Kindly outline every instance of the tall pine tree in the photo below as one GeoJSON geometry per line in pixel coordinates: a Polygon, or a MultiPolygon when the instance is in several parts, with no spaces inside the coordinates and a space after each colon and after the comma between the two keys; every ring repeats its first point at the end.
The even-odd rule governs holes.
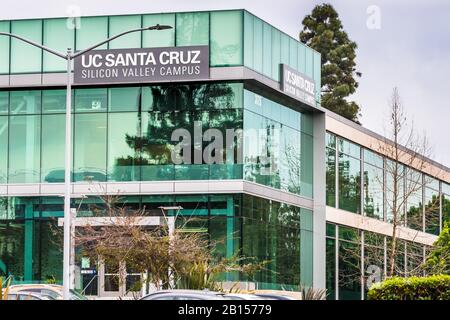
{"type": "Polygon", "coordinates": [[[358,83],[355,78],[362,75],[355,68],[356,64],[355,61],[357,44],[349,39],[348,35],[344,30],[338,14],[331,4],[322,4],[315,7],[310,15],[307,15],[302,22],[304,27],[300,34],[300,41],[312,48],[321,53],[321,61],[322,67],[321,80],[322,86],[321,91],[322,95],[321,102],[322,106],[342,116],[355,122],[359,123],[360,107],[354,102],[346,99],[349,95],[353,94],[358,86],[358,83]]]}

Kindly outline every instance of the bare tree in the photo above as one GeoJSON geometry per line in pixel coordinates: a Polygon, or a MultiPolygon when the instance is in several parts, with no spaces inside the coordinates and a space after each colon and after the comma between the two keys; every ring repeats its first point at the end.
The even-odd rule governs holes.
{"type": "MultiPolygon", "coordinates": [[[[204,233],[186,232],[184,227],[196,218],[179,217],[180,226],[170,231],[167,223],[155,226],[149,226],[144,222],[147,217],[144,209],[131,209],[124,206],[118,205],[120,196],[100,196],[104,205],[94,210],[94,218],[103,220],[101,224],[88,222],[77,228],[73,237],[77,247],[82,248],[83,254],[97,263],[101,262],[116,267],[111,272],[118,275],[116,281],[123,281],[126,276],[126,269],[131,268],[134,272],[145,275],[145,283],[139,282],[139,286],[145,285],[148,290],[150,283],[157,289],[178,287],[185,284],[200,286],[192,289],[202,289],[207,288],[217,290],[221,288],[217,282],[217,276],[224,272],[238,272],[249,276],[262,269],[267,262],[255,262],[251,258],[237,257],[217,259],[214,255],[215,248],[217,243],[209,240],[204,233]]],[[[160,220],[168,220],[163,212],[160,220]]]]}
{"type": "Polygon", "coordinates": [[[431,149],[426,134],[418,134],[413,122],[408,120],[407,115],[401,100],[398,89],[394,87],[390,100],[389,127],[385,140],[377,144],[375,150],[387,157],[385,164],[385,177],[379,177],[380,182],[385,184],[387,221],[392,224],[392,231],[391,240],[388,247],[387,276],[392,276],[396,274],[395,259],[397,255],[399,227],[406,226],[417,230],[413,240],[419,235],[423,225],[435,220],[437,215],[434,214],[440,203],[434,199],[425,206],[426,211],[424,216],[422,199],[423,189],[432,182],[432,178],[421,173],[428,168],[427,158],[431,157],[431,149]]]}

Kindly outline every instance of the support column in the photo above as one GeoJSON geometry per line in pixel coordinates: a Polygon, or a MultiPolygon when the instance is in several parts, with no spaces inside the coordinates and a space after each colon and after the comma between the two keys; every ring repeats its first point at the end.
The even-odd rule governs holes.
{"type": "Polygon", "coordinates": [[[33,205],[31,201],[30,203],[25,203],[25,210],[24,247],[24,279],[27,283],[33,280],[33,249],[34,227],[33,205]]]}
{"type": "Polygon", "coordinates": [[[326,181],[325,156],[326,118],[325,113],[317,113],[313,115],[313,195],[314,199],[313,214],[313,287],[317,289],[326,289],[326,200],[326,181]]]}
{"type": "MultiPolygon", "coordinates": [[[[234,254],[234,236],[235,238],[234,229],[234,200],[233,196],[228,196],[227,199],[226,223],[226,258],[231,258],[234,254]]],[[[233,276],[232,274],[231,276],[229,272],[226,275],[226,279],[227,281],[231,281],[233,280],[233,276]]]]}

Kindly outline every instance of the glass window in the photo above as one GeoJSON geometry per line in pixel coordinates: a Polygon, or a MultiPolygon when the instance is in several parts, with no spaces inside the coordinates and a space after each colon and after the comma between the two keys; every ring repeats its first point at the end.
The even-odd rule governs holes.
{"type": "Polygon", "coordinates": [[[439,189],[439,180],[436,179],[427,175],[424,175],[424,181],[423,183],[425,187],[431,188],[438,191],[439,189]]]}
{"type": "Polygon", "coordinates": [[[334,134],[327,132],[326,135],[326,145],[327,147],[335,149],[336,147],[336,136],[334,134]]]}
{"type": "Polygon", "coordinates": [[[50,115],[42,115],[42,151],[41,178],[41,182],[64,182],[64,171],[65,143],[65,114],[54,114],[50,115]]]}
{"type": "Polygon", "coordinates": [[[309,198],[313,198],[313,137],[309,135],[302,133],[301,136],[301,153],[300,160],[301,168],[300,174],[301,182],[300,187],[301,195],[309,198]]]}
{"type": "Polygon", "coordinates": [[[288,65],[289,65],[289,44],[290,38],[289,36],[285,34],[280,32],[280,36],[281,52],[281,63],[288,65]]]}
{"type": "Polygon", "coordinates": [[[158,24],[163,25],[168,25],[173,27],[172,29],[149,31],[143,32],[142,37],[142,45],[144,48],[157,47],[170,47],[175,46],[175,14],[153,14],[149,15],[143,15],[143,27],[153,26],[158,24]]]}
{"type": "MultiPolygon", "coordinates": [[[[3,263],[2,271],[2,276],[12,274],[17,279],[23,279],[24,273],[24,259],[25,247],[24,243],[25,231],[25,221],[16,221],[0,220],[0,246],[2,249],[0,252],[0,259],[3,263]]],[[[5,200],[8,198],[2,198],[5,200]]]]}
{"type": "Polygon", "coordinates": [[[0,116],[0,183],[7,183],[7,174],[8,154],[8,117],[6,116],[0,116]]]}
{"type": "Polygon", "coordinates": [[[338,173],[339,185],[339,208],[341,209],[360,214],[360,206],[361,194],[360,190],[361,184],[360,160],[350,157],[342,153],[339,153],[338,173]]]}
{"type": "Polygon", "coordinates": [[[263,23],[263,70],[263,74],[267,76],[272,78],[272,27],[268,24],[264,22],[263,23]]]}
{"type": "MultiPolygon", "coordinates": [[[[279,69],[280,69],[279,65],[281,62],[281,47],[280,32],[274,28],[270,28],[272,29],[272,50],[271,54],[272,60],[271,64],[272,66],[272,78],[276,80],[277,81],[279,81],[280,73],[279,69]]],[[[244,44],[247,45],[247,42],[244,44]]]]}
{"type": "Polygon", "coordinates": [[[173,112],[148,112],[142,114],[142,181],[174,180],[174,168],[172,164],[171,156],[172,148],[171,135],[175,127],[175,116],[173,112]]]}
{"type": "Polygon", "coordinates": [[[40,180],[40,147],[41,117],[38,115],[24,115],[20,116],[14,116],[10,117],[9,155],[9,183],[38,183],[40,180]]]}
{"type": "Polygon", "coordinates": [[[297,47],[298,43],[295,39],[291,38],[289,40],[289,66],[297,70],[298,70],[298,55],[297,57],[298,52],[297,47]]]}
{"type": "Polygon", "coordinates": [[[196,12],[194,13],[176,13],[176,45],[179,46],[204,45],[209,45],[209,12],[196,12]]]}
{"type": "MultiPolygon", "coordinates": [[[[109,37],[116,35],[129,30],[141,28],[141,15],[132,15],[130,16],[113,16],[109,17],[109,37]]],[[[134,48],[141,48],[141,32],[132,32],[134,33],[127,34],[109,42],[109,49],[134,48]]],[[[145,32],[151,32],[150,30],[145,32]]]]}
{"type": "Polygon", "coordinates": [[[255,19],[253,15],[252,15],[246,11],[244,11],[244,36],[243,34],[244,40],[244,64],[249,68],[253,69],[253,63],[254,65],[253,58],[254,58],[253,54],[254,50],[253,43],[253,31],[254,25],[253,20],[255,19]]]}
{"type": "Polygon", "coordinates": [[[141,99],[141,87],[124,87],[122,88],[112,88],[108,89],[109,97],[109,112],[120,111],[137,111],[140,109],[141,99]]]}
{"type": "Polygon", "coordinates": [[[41,112],[41,90],[35,90],[33,91],[10,91],[10,110],[11,114],[36,114],[41,112]]]}
{"type": "MultiPolygon", "coordinates": [[[[13,53],[11,56],[11,73],[37,73],[41,72],[42,63],[42,50],[17,39],[11,39],[11,52],[13,53]]],[[[19,20],[11,22],[11,33],[21,36],[42,45],[42,20],[19,20]]]]}
{"type": "Polygon", "coordinates": [[[326,206],[336,207],[336,151],[330,148],[326,148],[326,206]]]}
{"type": "Polygon", "coordinates": [[[304,44],[300,43],[298,43],[297,52],[298,66],[298,70],[303,73],[305,73],[306,68],[305,65],[306,51],[306,47],[304,44]]]}
{"type": "Polygon", "coordinates": [[[321,95],[321,55],[317,52],[314,51],[314,63],[313,78],[315,81],[316,97],[316,101],[320,101],[321,95]]]}
{"type": "Polygon", "coordinates": [[[424,261],[423,250],[423,245],[412,242],[406,242],[406,259],[407,275],[405,276],[413,276],[422,275],[423,271],[421,267],[424,261]]]}
{"type": "Polygon", "coordinates": [[[364,163],[364,177],[363,175],[364,182],[363,189],[364,193],[363,198],[364,208],[364,212],[366,216],[383,220],[384,216],[383,193],[384,193],[383,186],[384,177],[383,176],[383,169],[364,163]]]}
{"type": "Polygon", "coordinates": [[[446,195],[450,195],[450,184],[448,184],[443,182],[441,183],[442,193],[448,194],[446,195]]]}
{"type": "Polygon", "coordinates": [[[439,192],[435,190],[429,188],[425,188],[425,232],[427,232],[435,235],[439,235],[440,229],[440,205],[439,192]]]}
{"type": "Polygon", "coordinates": [[[445,194],[443,195],[442,196],[442,225],[444,225],[444,223],[450,223],[450,195],[445,194]]]}
{"type": "Polygon", "coordinates": [[[7,91],[0,91],[0,115],[4,115],[8,114],[9,110],[9,92],[7,91]]]}
{"type": "Polygon", "coordinates": [[[95,89],[79,89],[75,90],[75,112],[97,112],[106,111],[107,107],[107,88],[97,88],[95,89]]]}
{"type": "MultiPolygon", "coordinates": [[[[108,17],[81,17],[80,20],[80,27],[76,29],[76,49],[81,50],[86,49],[95,44],[105,40],[108,38],[108,17]]],[[[95,49],[106,49],[107,45],[105,44],[95,49]]]]}
{"type": "Polygon", "coordinates": [[[305,62],[306,60],[305,69],[305,74],[310,77],[313,78],[314,74],[313,73],[313,52],[314,52],[311,48],[307,47],[306,46],[305,55],[305,62]]]}
{"type": "MultiPolygon", "coordinates": [[[[66,109],[66,90],[42,90],[42,107],[43,113],[65,113],[66,109]]],[[[72,93],[72,101],[73,99],[73,91],[72,93]]],[[[72,111],[73,109],[73,103],[72,105],[72,111]]]]}
{"type": "Polygon", "coordinates": [[[361,155],[361,149],[358,145],[343,139],[339,138],[338,139],[338,143],[339,151],[356,158],[360,159],[361,155]]]}
{"type": "MultiPolygon", "coordinates": [[[[54,279],[58,282],[62,281],[63,262],[62,264],[63,257],[63,253],[61,249],[63,246],[63,241],[62,237],[54,237],[55,230],[56,231],[62,232],[62,227],[58,227],[56,221],[52,220],[46,221],[34,221],[34,239],[40,239],[37,241],[33,241],[33,279],[41,283],[54,279]]],[[[48,291],[51,292],[55,295],[54,291],[48,291]]]]}
{"type": "Polygon", "coordinates": [[[210,56],[211,66],[232,65],[242,65],[243,41],[242,11],[225,11],[221,12],[210,12],[210,51],[211,49],[210,56]],[[227,33],[223,31],[227,29],[227,33]]]}
{"type": "Polygon", "coordinates": [[[349,235],[353,238],[352,241],[343,241],[347,236],[339,239],[339,252],[338,256],[339,262],[339,300],[361,300],[361,246],[359,242],[359,234],[357,230],[353,230],[345,227],[339,226],[339,234],[349,235]]]}
{"type": "Polygon", "coordinates": [[[336,276],[336,250],[335,245],[336,239],[326,238],[326,280],[327,296],[327,300],[335,300],[336,298],[335,292],[336,276]]]}
{"type": "Polygon", "coordinates": [[[82,181],[86,180],[99,181],[106,181],[106,153],[107,119],[105,113],[98,113],[94,114],[75,114],[74,137],[74,151],[73,155],[74,163],[74,181],[82,181]]]}
{"type": "Polygon", "coordinates": [[[364,159],[364,161],[372,165],[376,166],[380,168],[383,168],[383,157],[367,149],[363,149],[364,159]]]}
{"type": "Polygon", "coordinates": [[[379,275],[381,281],[383,279],[384,269],[384,263],[385,259],[384,254],[385,253],[384,246],[384,236],[366,231],[364,231],[364,288],[365,297],[367,297],[367,292],[371,285],[375,279],[371,279],[373,276],[377,277],[377,272],[379,275]]]}
{"type": "MultiPolygon", "coordinates": [[[[48,19],[44,20],[44,38],[43,43],[45,46],[61,53],[66,53],[68,48],[74,49],[75,41],[75,31],[73,26],[68,26],[68,20],[64,18],[60,19],[48,19]]],[[[67,68],[67,64],[66,60],[50,53],[44,52],[43,55],[43,71],[46,72],[65,71],[67,68]]]]}
{"type": "MultiPolygon", "coordinates": [[[[7,74],[9,73],[10,61],[10,37],[8,36],[0,36],[0,74],[7,74]]],[[[0,32],[5,32],[9,33],[10,31],[10,22],[8,21],[0,21],[0,32]]]]}
{"type": "Polygon", "coordinates": [[[336,225],[335,225],[331,223],[326,223],[326,236],[329,237],[335,238],[336,236],[336,225]]]}
{"type": "Polygon", "coordinates": [[[406,193],[407,199],[407,224],[410,228],[421,231],[423,230],[423,216],[422,187],[414,187],[414,189],[409,189],[407,185],[412,183],[407,181],[406,193]]]}
{"type": "Polygon", "coordinates": [[[263,24],[262,20],[256,17],[254,17],[253,22],[253,69],[258,72],[262,73],[263,58],[264,54],[263,41],[263,24]]]}
{"type": "Polygon", "coordinates": [[[140,139],[139,112],[128,112],[124,113],[109,113],[108,132],[108,181],[136,181],[140,180],[140,158],[139,145],[140,139]]]}

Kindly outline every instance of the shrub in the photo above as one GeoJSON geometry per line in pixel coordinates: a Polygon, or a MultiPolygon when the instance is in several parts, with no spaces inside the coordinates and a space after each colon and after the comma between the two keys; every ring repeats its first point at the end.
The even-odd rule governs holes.
{"type": "Polygon", "coordinates": [[[450,275],[432,275],[434,276],[422,277],[412,277],[406,278],[396,277],[390,278],[380,283],[375,284],[368,290],[368,299],[371,300],[450,300],[450,275]]]}

